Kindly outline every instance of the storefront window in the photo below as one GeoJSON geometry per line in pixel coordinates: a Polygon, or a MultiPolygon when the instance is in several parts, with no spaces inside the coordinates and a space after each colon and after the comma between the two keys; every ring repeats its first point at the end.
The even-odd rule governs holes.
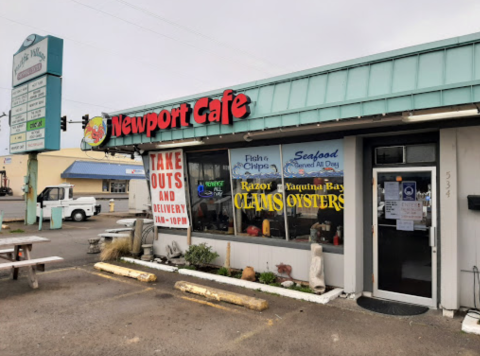
{"type": "Polygon", "coordinates": [[[115,193],[126,193],[127,191],[127,181],[123,181],[119,180],[117,181],[111,181],[111,183],[110,192],[115,193]]]}
{"type": "Polygon", "coordinates": [[[282,145],[282,150],[284,166],[283,170],[285,186],[287,214],[289,234],[289,240],[295,242],[316,242],[326,244],[343,245],[343,220],[344,198],[343,167],[343,140],[333,140],[286,145],[282,145]]]}
{"type": "Polygon", "coordinates": [[[219,151],[187,154],[188,166],[188,175],[190,190],[192,221],[193,231],[226,234],[233,234],[233,215],[229,163],[227,150],[219,151]]]}
{"type": "Polygon", "coordinates": [[[188,154],[188,175],[190,190],[193,231],[226,234],[247,237],[258,237],[287,240],[293,243],[310,243],[315,242],[330,245],[343,245],[344,176],[343,167],[343,140],[332,140],[315,142],[236,149],[230,150],[230,159],[227,151],[188,154]]]}
{"type": "Polygon", "coordinates": [[[231,150],[231,162],[234,196],[236,227],[236,235],[241,236],[261,236],[259,237],[286,239],[283,202],[283,191],[281,173],[280,147],[276,146],[260,147],[231,150]]]}

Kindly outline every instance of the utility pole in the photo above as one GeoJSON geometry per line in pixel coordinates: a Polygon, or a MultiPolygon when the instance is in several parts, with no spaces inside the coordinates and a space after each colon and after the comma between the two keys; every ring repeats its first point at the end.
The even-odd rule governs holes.
{"type": "Polygon", "coordinates": [[[27,173],[25,185],[26,185],[27,192],[25,192],[26,213],[25,224],[28,225],[32,225],[36,223],[37,219],[36,211],[37,205],[37,195],[38,167],[37,152],[30,152],[29,155],[27,165],[27,173]]]}

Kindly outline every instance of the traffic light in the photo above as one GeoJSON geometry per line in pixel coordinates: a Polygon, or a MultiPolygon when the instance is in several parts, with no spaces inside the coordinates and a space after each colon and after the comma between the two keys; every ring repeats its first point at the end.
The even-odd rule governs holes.
{"type": "Polygon", "coordinates": [[[61,116],[61,130],[65,132],[67,129],[67,116],[63,116],[62,118],[61,116]]]}
{"type": "Polygon", "coordinates": [[[89,119],[89,115],[87,114],[83,116],[82,117],[82,128],[84,131],[88,123],[89,119]]]}

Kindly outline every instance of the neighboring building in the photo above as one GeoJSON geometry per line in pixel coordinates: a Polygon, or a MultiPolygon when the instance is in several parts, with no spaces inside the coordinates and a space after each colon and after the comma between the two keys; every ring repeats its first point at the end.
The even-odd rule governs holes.
{"type": "MultiPolygon", "coordinates": [[[[70,183],[75,185],[74,190],[75,194],[82,193],[127,193],[130,179],[145,179],[142,163],[123,155],[111,156],[106,157],[104,153],[96,152],[82,152],[78,147],[56,151],[38,154],[38,169],[39,173],[37,191],[41,192],[47,185],[54,185],[62,183],[70,183]]],[[[15,197],[23,195],[22,188],[27,169],[28,155],[12,155],[10,156],[0,157],[0,170],[5,170],[15,197]]]]}
{"type": "Polygon", "coordinates": [[[308,280],[310,261],[310,241],[323,244],[327,285],[341,287],[352,296],[365,295],[443,309],[448,313],[461,307],[474,307],[474,267],[480,265],[480,33],[398,50],[235,86],[229,88],[110,113],[112,136],[101,150],[106,152],[141,153],[152,190],[170,190],[152,195],[155,221],[162,237],[154,240],[155,254],[165,254],[165,246],[175,240],[183,248],[187,248],[187,230],[164,227],[191,225],[191,243],[209,243],[220,255],[216,262],[223,263],[230,242],[232,267],[253,266],[256,271],[274,270],[279,263],[291,264],[293,278],[308,280]],[[167,177],[178,174],[178,180],[168,182],[167,177]],[[182,168],[186,179],[186,188],[179,172],[182,168]],[[182,148],[184,152],[170,152],[172,148],[182,148]]]}

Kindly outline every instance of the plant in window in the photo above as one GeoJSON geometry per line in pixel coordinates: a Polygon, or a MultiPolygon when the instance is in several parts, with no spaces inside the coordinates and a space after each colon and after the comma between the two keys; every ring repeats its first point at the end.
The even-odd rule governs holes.
{"type": "Polygon", "coordinates": [[[207,243],[203,243],[198,245],[191,245],[185,254],[185,260],[193,265],[200,265],[200,266],[211,263],[215,258],[219,257],[218,253],[212,251],[212,247],[205,244],[207,243]]]}
{"type": "Polygon", "coordinates": [[[267,284],[271,284],[275,282],[277,277],[276,276],[274,273],[270,272],[263,272],[265,273],[261,273],[258,279],[261,283],[267,284]]]}

